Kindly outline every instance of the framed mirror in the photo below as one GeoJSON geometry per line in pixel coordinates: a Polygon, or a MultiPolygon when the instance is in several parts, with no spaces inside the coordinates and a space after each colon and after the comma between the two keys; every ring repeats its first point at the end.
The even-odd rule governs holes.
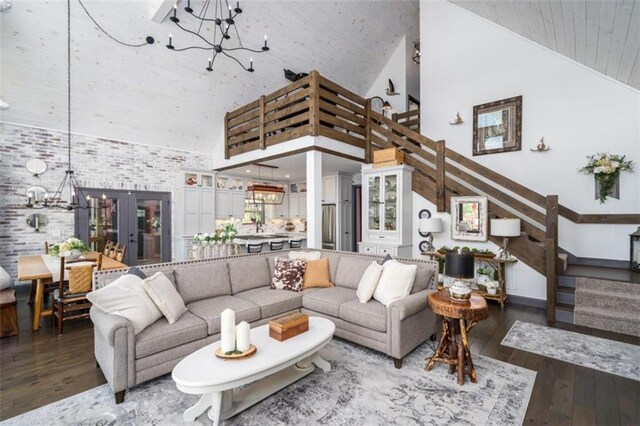
{"type": "Polygon", "coordinates": [[[474,106],[473,111],[473,156],[521,150],[522,120],[522,96],[519,96],[480,105],[474,106]]]}
{"type": "Polygon", "coordinates": [[[43,173],[47,170],[47,166],[46,162],[40,159],[36,159],[34,158],[27,161],[25,166],[27,170],[35,176],[37,176],[43,173]]]}
{"type": "Polygon", "coordinates": [[[478,241],[487,241],[488,237],[487,229],[488,217],[488,201],[486,197],[478,196],[474,197],[451,197],[451,215],[452,219],[451,238],[455,240],[478,241]]]}
{"type": "Polygon", "coordinates": [[[43,207],[45,199],[49,196],[48,191],[44,187],[40,186],[32,186],[27,189],[26,194],[28,199],[27,206],[36,208],[43,207]]]}

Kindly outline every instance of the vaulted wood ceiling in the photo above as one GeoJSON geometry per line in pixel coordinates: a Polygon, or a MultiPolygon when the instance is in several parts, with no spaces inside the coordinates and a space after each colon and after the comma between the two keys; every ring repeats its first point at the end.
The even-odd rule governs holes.
{"type": "Polygon", "coordinates": [[[448,0],[454,4],[540,44],[597,71],[640,90],[640,1],[634,0],[508,0],[448,0]]]}
{"type": "MultiPolygon", "coordinates": [[[[255,72],[247,73],[228,58],[218,58],[211,73],[205,70],[210,53],[202,51],[170,52],[165,46],[170,31],[176,46],[194,45],[194,38],[178,29],[167,19],[160,25],[149,20],[161,2],[157,0],[123,1],[83,0],[84,4],[100,25],[117,38],[133,44],[150,34],[159,42],[151,46],[130,48],[115,43],[98,30],[76,1],[72,1],[72,131],[114,139],[177,147],[206,153],[221,136],[224,113],[285,85],[282,68],[308,72],[313,69],[358,93],[365,93],[388,59],[403,35],[418,33],[418,1],[319,1],[240,1],[244,12],[236,22],[245,46],[261,47],[264,34],[268,34],[271,51],[266,54],[244,54],[238,56],[246,62],[253,55],[255,72]]],[[[0,15],[1,39],[0,98],[12,106],[2,113],[2,121],[60,129],[66,129],[66,1],[14,1],[10,12],[0,15]]],[[[198,11],[204,0],[191,0],[192,7],[198,11]]],[[[195,22],[184,19],[182,23],[196,26],[195,22]]],[[[184,7],[185,0],[179,0],[179,8],[184,7]]]]}

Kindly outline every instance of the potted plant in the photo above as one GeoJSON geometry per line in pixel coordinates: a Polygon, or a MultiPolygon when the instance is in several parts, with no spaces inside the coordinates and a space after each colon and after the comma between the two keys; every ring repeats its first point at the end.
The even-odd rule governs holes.
{"type": "Polygon", "coordinates": [[[589,160],[588,165],[578,170],[588,174],[593,174],[596,181],[599,185],[598,198],[601,204],[606,202],[607,198],[611,193],[622,171],[627,171],[631,172],[633,169],[633,162],[625,159],[625,155],[619,155],[604,153],[598,153],[587,157],[589,160]]]}
{"type": "Polygon", "coordinates": [[[479,268],[478,267],[477,272],[478,276],[477,283],[486,286],[486,284],[494,280],[494,269],[488,266],[483,266],[479,268]]]}
{"type": "Polygon", "coordinates": [[[485,286],[489,295],[496,295],[499,287],[499,285],[498,281],[490,281],[486,283],[485,286]]]}
{"type": "Polygon", "coordinates": [[[65,241],[51,246],[49,250],[49,254],[56,257],[64,257],[68,259],[76,259],[80,257],[83,253],[90,251],[89,247],[87,246],[85,242],[76,238],[70,238],[65,241]]]}

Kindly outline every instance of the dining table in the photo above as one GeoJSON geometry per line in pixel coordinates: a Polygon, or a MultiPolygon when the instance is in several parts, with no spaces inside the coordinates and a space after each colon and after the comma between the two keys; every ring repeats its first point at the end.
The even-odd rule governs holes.
{"type": "MultiPolygon", "coordinates": [[[[52,313],[51,309],[44,309],[43,305],[45,286],[47,282],[52,282],[53,276],[52,271],[47,267],[44,257],[45,255],[41,254],[37,255],[18,256],[18,281],[31,281],[31,288],[30,303],[34,303],[33,310],[33,324],[32,328],[35,332],[39,329],[41,316],[50,316],[52,313]]],[[[127,268],[127,265],[107,256],[103,256],[102,263],[102,270],[127,268]]],[[[90,260],[97,260],[99,253],[93,251],[84,254],[81,259],[90,260]]]]}

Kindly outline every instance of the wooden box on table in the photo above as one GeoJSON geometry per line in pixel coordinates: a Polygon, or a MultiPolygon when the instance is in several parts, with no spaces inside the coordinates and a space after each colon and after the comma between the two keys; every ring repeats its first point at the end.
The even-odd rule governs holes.
{"type": "Polygon", "coordinates": [[[279,341],[283,341],[303,333],[309,330],[309,319],[307,315],[300,313],[294,313],[269,321],[269,336],[274,339],[279,341]]]}

